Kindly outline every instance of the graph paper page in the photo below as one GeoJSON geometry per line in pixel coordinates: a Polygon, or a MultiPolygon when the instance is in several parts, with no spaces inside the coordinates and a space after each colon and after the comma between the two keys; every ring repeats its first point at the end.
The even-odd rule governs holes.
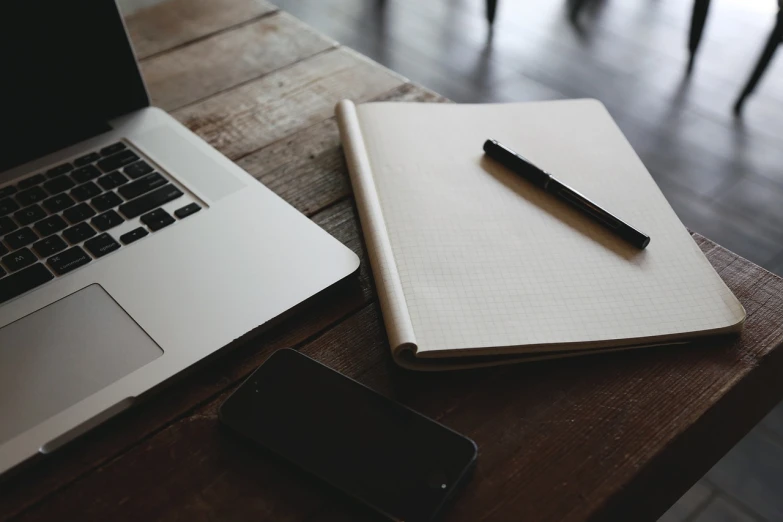
{"type": "Polygon", "coordinates": [[[745,311],[702,254],[603,105],[593,100],[564,101],[495,105],[372,103],[357,106],[358,121],[419,353],[446,350],[628,340],[722,329],[741,324],[745,311]],[[646,250],[635,249],[576,211],[483,156],[482,144],[486,139],[496,139],[652,238],[646,250]]]}

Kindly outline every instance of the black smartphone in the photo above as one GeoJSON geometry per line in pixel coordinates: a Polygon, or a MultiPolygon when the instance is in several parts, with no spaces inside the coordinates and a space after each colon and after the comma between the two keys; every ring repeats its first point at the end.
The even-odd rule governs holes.
{"type": "Polygon", "coordinates": [[[247,379],[220,407],[220,420],[237,432],[364,503],[392,520],[414,522],[434,520],[452,498],[458,488],[469,479],[476,460],[477,448],[472,440],[385,397],[294,350],[284,349],[276,352],[247,379]]]}

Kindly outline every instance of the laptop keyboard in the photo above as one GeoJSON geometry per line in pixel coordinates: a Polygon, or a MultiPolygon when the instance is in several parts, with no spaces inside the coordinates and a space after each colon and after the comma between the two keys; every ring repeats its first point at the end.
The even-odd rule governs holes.
{"type": "Polygon", "coordinates": [[[190,203],[174,211],[174,217],[160,207],[183,196],[183,192],[124,143],[118,142],[20,180],[14,185],[0,186],[0,304],[134,242],[200,210],[199,203],[190,203]],[[109,231],[126,221],[137,217],[142,225],[121,235],[118,241],[109,231]]]}

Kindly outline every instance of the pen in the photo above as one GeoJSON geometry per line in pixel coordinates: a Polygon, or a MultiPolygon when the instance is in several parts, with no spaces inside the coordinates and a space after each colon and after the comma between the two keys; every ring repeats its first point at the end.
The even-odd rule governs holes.
{"type": "Polygon", "coordinates": [[[486,140],[483,147],[485,154],[538,187],[576,208],[586,215],[618,236],[639,249],[643,249],[650,243],[650,237],[639,231],[605,210],[578,192],[554,178],[548,173],[537,167],[521,156],[494,140],[486,140]]]}

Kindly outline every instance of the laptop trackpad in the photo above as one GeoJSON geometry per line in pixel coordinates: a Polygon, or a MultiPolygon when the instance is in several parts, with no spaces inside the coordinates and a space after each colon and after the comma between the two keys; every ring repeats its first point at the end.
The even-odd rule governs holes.
{"type": "Polygon", "coordinates": [[[0,445],[54,415],[75,404],[162,355],[163,351],[133,320],[99,284],[93,284],[12,323],[0,329],[0,441],[0,445]]]}

